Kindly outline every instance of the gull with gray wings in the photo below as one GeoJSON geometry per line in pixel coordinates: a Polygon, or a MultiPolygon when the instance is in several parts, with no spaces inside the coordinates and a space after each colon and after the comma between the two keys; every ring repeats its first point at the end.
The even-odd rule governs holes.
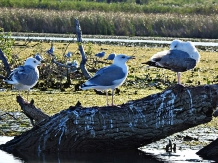
{"type": "Polygon", "coordinates": [[[167,50],[159,52],[153,55],[149,61],[142,63],[143,64],[147,64],[147,65],[156,67],[161,68],[168,69],[172,71],[177,72],[178,82],[178,84],[181,84],[180,77],[180,73],[188,70],[193,69],[200,60],[200,55],[195,47],[192,42],[184,42],[179,40],[175,40],[171,43],[170,48],[170,50],[167,50]]]}
{"type": "Polygon", "coordinates": [[[104,67],[98,70],[94,76],[84,83],[81,87],[82,90],[92,89],[101,90],[99,91],[106,90],[107,106],[108,104],[108,94],[107,90],[110,89],[112,89],[112,105],[114,105],[114,91],[115,89],[123,84],[127,77],[128,71],[128,67],[126,64],[127,61],[134,58],[134,56],[127,56],[123,54],[119,54],[114,58],[113,62],[110,66],[104,67]]]}
{"type": "MultiPolygon", "coordinates": [[[[18,67],[13,70],[12,71],[10,75],[4,81],[9,84],[11,84],[19,91],[24,90],[28,90],[29,92],[30,88],[31,88],[35,86],[39,78],[39,72],[37,66],[41,64],[41,61],[31,57],[29,58],[27,58],[24,65],[18,67]]],[[[28,94],[27,97],[28,99],[28,94]]]]}

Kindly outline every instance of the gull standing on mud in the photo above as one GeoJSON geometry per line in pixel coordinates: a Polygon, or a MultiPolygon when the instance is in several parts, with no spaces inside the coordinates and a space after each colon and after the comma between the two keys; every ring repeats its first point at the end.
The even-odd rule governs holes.
{"type": "Polygon", "coordinates": [[[72,52],[68,52],[68,53],[64,55],[64,57],[69,59],[72,55],[72,52]]]}
{"type": "Polygon", "coordinates": [[[103,50],[102,52],[100,52],[98,53],[94,55],[99,58],[103,58],[105,56],[105,52],[103,50]]]}
{"type": "Polygon", "coordinates": [[[46,51],[47,54],[54,57],[55,56],[54,53],[55,49],[53,45],[52,44],[50,49],[46,51]]]}
{"type": "MultiPolygon", "coordinates": [[[[39,72],[37,66],[41,64],[41,60],[38,60],[35,58],[30,57],[29,59],[28,57],[23,66],[20,66],[14,69],[8,77],[8,78],[3,81],[8,82],[6,83],[11,84],[19,91],[23,90],[27,90],[29,94],[30,88],[31,88],[35,86],[39,78],[39,72]]],[[[28,99],[28,93],[27,95],[27,101],[28,99]]],[[[19,93],[20,95],[20,92],[19,93]]]]}
{"type": "Polygon", "coordinates": [[[167,50],[159,52],[153,55],[149,61],[142,63],[143,64],[147,64],[147,65],[161,68],[168,69],[177,73],[178,80],[178,84],[181,84],[180,80],[180,76],[181,72],[184,72],[188,70],[193,69],[200,60],[200,55],[192,42],[184,42],[180,40],[174,40],[170,45],[170,50],[167,50]]]}
{"type": "Polygon", "coordinates": [[[126,63],[129,59],[133,59],[136,57],[132,56],[127,56],[123,54],[119,54],[114,58],[113,62],[110,66],[104,67],[98,70],[94,76],[84,83],[81,87],[82,90],[93,89],[99,90],[101,91],[106,90],[106,94],[107,106],[108,104],[108,94],[107,90],[110,89],[112,89],[112,107],[114,104],[114,91],[115,89],[123,84],[128,74],[128,67],[126,64],[126,63]]]}

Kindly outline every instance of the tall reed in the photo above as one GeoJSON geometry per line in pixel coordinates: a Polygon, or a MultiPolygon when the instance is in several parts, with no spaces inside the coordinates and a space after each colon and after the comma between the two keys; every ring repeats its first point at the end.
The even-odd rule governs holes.
{"type": "Polygon", "coordinates": [[[64,11],[52,10],[30,9],[4,8],[0,8],[0,27],[4,28],[5,31],[20,32],[28,32],[51,33],[75,33],[74,28],[74,18],[78,18],[79,20],[84,34],[99,35],[118,35],[141,36],[149,36],[172,37],[181,37],[204,38],[209,38],[218,39],[218,15],[214,14],[213,15],[185,14],[173,14],[169,13],[165,14],[145,14],[139,13],[111,12],[89,11],[80,12],[78,11],[64,11]]]}
{"type": "Polygon", "coordinates": [[[1,0],[0,7],[28,8],[42,9],[57,10],[66,10],[89,11],[93,11],[91,10],[109,12],[109,11],[116,12],[140,13],[174,13],[187,14],[185,13],[194,14],[213,14],[218,13],[218,0],[163,0],[137,0],[139,4],[136,3],[136,0],[125,0],[121,3],[120,0],[116,0],[110,1],[114,3],[107,3],[106,4],[107,0],[101,0],[101,2],[86,0],[57,0],[18,0],[1,0]]]}

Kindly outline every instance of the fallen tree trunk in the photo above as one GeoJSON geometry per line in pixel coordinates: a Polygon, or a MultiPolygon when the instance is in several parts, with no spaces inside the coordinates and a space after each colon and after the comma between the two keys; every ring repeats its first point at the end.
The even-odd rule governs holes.
{"type": "MultiPolygon", "coordinates": [[[[129,102],[120,106],[92,107],[85,108],[78,105],[62,111],[54,116],[44,119],[30,130],[17,137],[3,145],[0,145],[0,149],[10,152],[23,152],[27,151],[44,152],[67,151],[108,151],[134,149],[166,137],[174,133],[179,132],[198,125],[204,123],[211,121],[213,112],[217,105],[218,93],[218,85],[209,85],[194,87],[185,87],[181,85],[175,85],[160,93],[151,95],[141,99],[129,102]]],[[[33,107],[33,104],[26,104],[30,107],[33,107]]]]}
{"type": "Polygon", "coordinates": [[[29,103],[25,102],[23,98],[21,96],[17,96],[17,104],[18,102],[20,106],[22,111],[23,111],[26,116],[30,119],[31,123],[33,126],[37,125],[42,121],[45,119],[49,118],[49,116],[41,111],[41,110],[37,108],[32,104],[34,104],[34,100],[30,100],[32,101],[29,103]]]}
{"type": "Polygon", "coordinates": [[[218,139],[216,139],[216,140],[212,142],[208,145],[203,148],[196,153],[202,157],[202,158],[215,160],[216,161],[218,162],[218,139]]]}

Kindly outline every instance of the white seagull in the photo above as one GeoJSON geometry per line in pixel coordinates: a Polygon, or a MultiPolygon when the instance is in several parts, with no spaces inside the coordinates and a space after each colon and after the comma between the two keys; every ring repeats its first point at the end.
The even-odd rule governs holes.
{"type": "Polygon", "coordinates": [[[195,47],[192,42],[184,42],[180,40],[174,40],[170,45],[170,50],[167,50],[159,52],[153,55],[149,61],[142,63],[143,64],[147,64],[147,65],[156,67],[168,69],[177,73],[178,80],[178,84],[181,84],[180,79],[181,72],[184,72],[188,70],[193,69],[200,60],[200,55],[195,47]]]}
{"type": "MultiPolygon", "coordinates": [[[[34,87],[36,84],[39,78],[39,72],[37,66],[41,64],[41,62],[35,58],[30,57],[29,59],[28,57],[23,66],[20,66],[14,69],[8,77],[8,78],[3,81],[8,82],[6,83],[11,84],[19,91],[24,90],[28,90],[28,93],[29,93],[30,88],[34,87]]],[[[28,94],[27,95],[27,101],[28,99],[28,94]]]]}
{"type": "Polygon", "coordinates": [[[66,58],[70,58],[72,56],[72,52],[69,52],[63,56],[66,58]]]}
{"type": "Polygon", "coordinates": [[[107,90],[110,89],[112,89],[112,107],[114,104],[114,97],[113,99],[115,89],[123,84],[128,74],[128,67],[126,64],[126,62],[130,59],[136,58],[133,56],[127,56],[123,54],[119,54],[114,58],[113,62],[110,66],[104,67],[98,70],[94,76],[84,83],[81,87],[82,90],[93,89],[99,90],[101,91],[106,90],[106,94],[107,106],[108,104],[108,94],[107,90]]]}
{"type": "Polygon", "coordinates": [[[54,57],[55,56],[54,53],[55,49],[53,45],[51,45],[50,49],[46,51],[47,55],[48,53],[49,55],[54,57]]]}

